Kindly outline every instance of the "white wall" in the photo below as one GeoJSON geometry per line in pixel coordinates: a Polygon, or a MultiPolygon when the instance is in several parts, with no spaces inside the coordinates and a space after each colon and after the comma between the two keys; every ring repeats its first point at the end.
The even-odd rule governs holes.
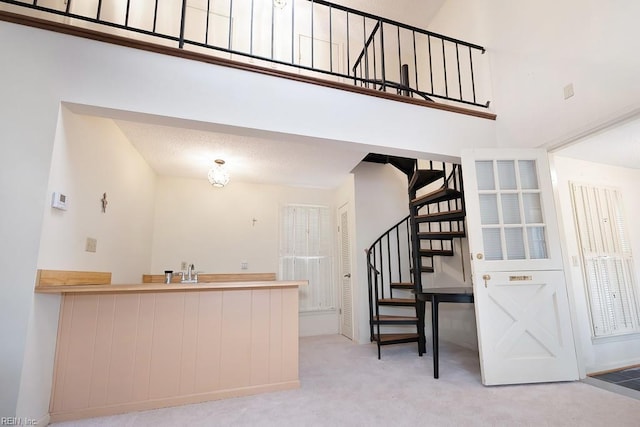
{"type": "Polygon", "coordinates": [[[356,244],[354,264],[357,275],[357,281],[352,281],[354,297],[359,301],[356,321],[358,333],[354,340],[361,343],[369,342],[370,338],[368,303],[367,261],[365,251],[387,229],[408,215],[408,177],[391,165],[363,162],[353,170],[355,181],[356,244]]]}
{"type": "Polygon", "coordinates": [[[151,261],[151,244],[155,198],[156,174],[122,133],[112,120],[74,114],[63,107],[55,142],[48,187],[48,197],[56,190],[67,196],[67,211],[62,211],[45,205],[37,267],[44,269],[112,272],[112,283],[139,283],[142,274],[148,271],[151,261]],[[85,251],[86,237],[97,238],[97,249],[95,253],[85,251]],[[101,200],[105,192],[107,196],[106,212],[102,212],[101,200]]]}
{"type": "Polygon", "coordinates": [[[636,53],[640,36],[640,28],[636,22],[640,12],[640,2],[627,0],[600,1],[596,0],[447,0],[429,26],[431,30],[478,43],[485,46],[490,63],[492,95],[491,109],[497,113],[497,141],[500,146],[519,147],[532,147],[556,143],[617,117],[639,106],[640,84],[637,73],[640,68],[640,58],[636,53]],[[573,82],[575,96],[564,101],[563,87],[573,82]]]}
{"type": "MultiPolygon", "coordinates": [[[[110,119],[74,115],[63,107],[60,111],[52,158],[47,194],[57,190],[67,195],[68,211],[62,211],[50,208],[50,202],[45,204],[37,268],[88,271],[112,271],[114,282],[139,282],[141,275],[148,267],[151,257],[151,220],[153,216],[155,185],[155,174],[110,119]],[[97,238],[98,244],[96,253],[85,252],[85,239],[89,236],[97,238]],[[105,191],[108,195],[107,212],[102,213],[100,199],[105,191]]],[[[35,295],[30,318],[28,339],[26,344],[25,361],[31,368],[23,372],[21,383],[21,396],[17,411],[33,418],[44,414],[33,414],[26,402],[35,401],[37,406],[46,408],[49,403],[48,396],[40,391],[51,389],[60,297],[56,295],[39,295],[35,295]]]]}
{"type": "MultiPolygon", "coordinates": [[[[180,271],[182,261],[194,264],[197,271],[208,273],[276,273],[280,280],[279,261],[280,213],[283,206],[289,204],[324,205],[335,211],[335,190],[266,185],[236,182],[232,180],[225,188],[213,188],[204,177],[200,180],[163,176],[158,178],[151,265],[149,274],[161,274],[165,270],[180,271]],[[248,262],[248,270],[241,270],[241,261],[248,262]]],[[[299,336],[338,333],[338,314],[336,310],[317,313],[300,313],[299,336]]]]}
{"type": "MultiPolygon", "coordinates": [[[[624,205],[626,223],[633,252],[636,256],[634,260],[636,284],[640,284],[640,261],[637,256],[640,252],[640,224],[635,219],[636,212],[640,212],[640,197],[637,186],[640,181],[640,170],[612,166],[568,158],[559,154],[554,156],[553,161],[556,172],[559,210],[565,235],[565,249],[569,258],[566,271],[570,285],[569,290],[572,307],[577,323],[575,328],[577,351],[586,373],[590,373],[632,365],[640,363],[640,334],[608,338],[592,339],[586,289],[580,264],[574,265],[572,260],[574,256],[578,261],[581,256],[573,213],[569,182],[573,181],[600,186],[618,188],[621,192],[624,205]]],[[[640,288],[635,289],[640,293],[640,288]]]]}
{"type": "MultiPolygon", "coordinates": [[[[0,154],[5,164],[0,170],[0,197],[4,200],[19,201],[19,208],[3,210],[0,226],[1,241],[10,243],[2,247],[0,267],[5,273],[5,285],[0,289],[0,334],[5,342],[0,358],[0,413],[10,416],[16,413],[21,375],[38,363],[46,363],[46,355],[25,359],[25,345],[30,313],[34,306],[33,284],[36,272],[43,213],[50,197],[47,186],[60,102],[65,102],[200,121],[208,123],[312,137],[456,156],[462,147],[493,145],[495,122],[293,81],[106,44],[4,22],[0,22],[0,50],[3,56],[0,80],[6,83],[1,101],[0,154]],[[394,123],[394,126],[371,126],[372,123],[394,123]]],[[[22,416],[40,417],[48,409],[40,403],[48,400],[49,390],[41,389],[42,400],[23,394],[22,416]]],[[[34,317],[34,322],[56,322],[51,312],[46,318],[34,317]]]]}

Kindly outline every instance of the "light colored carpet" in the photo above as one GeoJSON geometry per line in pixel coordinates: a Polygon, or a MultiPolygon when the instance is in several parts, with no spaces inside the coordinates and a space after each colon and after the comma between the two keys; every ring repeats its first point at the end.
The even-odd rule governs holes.
{"type": "Polygon", "coordinates": [[[580,382],[490,387],[481,385],[477,353],[444,342],[441,347],[440,379],[433,379],[432,360],[428,355],[418,358],[415,344],[382,347],[382,360],[377,360],[375,344],[358,345],[338,335],[304,338],[300,339],[300,389],[108,417],[53,424],[57,427],[70,426],[286,426],[612,426],[640,426],[640,401],[580,382]]]}

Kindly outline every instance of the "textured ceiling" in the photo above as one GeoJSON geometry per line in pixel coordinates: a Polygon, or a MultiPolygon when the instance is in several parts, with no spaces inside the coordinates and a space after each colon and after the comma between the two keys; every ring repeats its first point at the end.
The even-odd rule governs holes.
{"type": "Polygon", "coordinates": [[[205,179],[215,159],[224,159],[232,181],[321,188],[334,188],[342,184],[346,176],[368,153],[368,147],[359,145],[323,140],[312,140],[305,138],[294,138],[289,135],[250,136],[138,122],[116,119],[115,123],[153,169],[160,175],[205,179]]]}

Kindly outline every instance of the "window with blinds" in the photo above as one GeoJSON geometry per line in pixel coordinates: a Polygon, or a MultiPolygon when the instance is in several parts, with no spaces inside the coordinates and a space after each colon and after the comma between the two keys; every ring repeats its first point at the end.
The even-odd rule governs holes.
{"type": "Polygon", "coordinates": [[[310,312],[336,309],[334,283],[332,272],[333,264],[332,229],[331,224],[330,209],[324,206],[288,205],[282,208],[281,217],[280,262],[281,276],[283,280],[309,280],[309,285],[299,287],[299,312],[310,312]]]}
{"type": "Polygon", "coordinates": [[[486,161],[476,161],[476,171],[480,208],[484,254],[486,261],[544,259],[548,258],[547,248],[546,227],[544,223],[540,188],[538,180],[536,160],[492,160],[486,161]]]}
{"type": "Polygon", "coordinates": [[[593,336],[597,337],[640,332],[640,322],[632,253],[625,225],[621,195],[618,190],[571,183],[574,212],[582,255],[584,277],[587,289],[593,336]]]}

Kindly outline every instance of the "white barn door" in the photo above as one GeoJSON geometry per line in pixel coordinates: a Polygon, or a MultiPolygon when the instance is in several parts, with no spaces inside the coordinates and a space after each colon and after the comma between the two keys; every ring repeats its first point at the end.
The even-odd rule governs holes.
{"type": "Polygon", "coordinates": [[[468,235],[470,248],[482,381],[486,385],[529,383],[577,380],[579,375],[570,318],[551,183],[546,152],[542,150],[483,149],[463,152],[462,163],[464,172],[468,235]]]}

